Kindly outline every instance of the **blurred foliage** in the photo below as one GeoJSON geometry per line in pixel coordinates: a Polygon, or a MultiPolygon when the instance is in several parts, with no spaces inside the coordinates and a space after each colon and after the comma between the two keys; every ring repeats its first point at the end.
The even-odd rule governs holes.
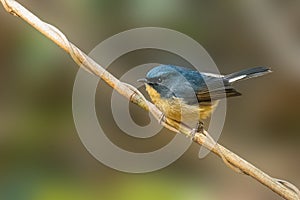
{"type": "MultiPolygon", "coordinates": [[[[0,49],[2,63],[0,71],[0,199],[10,200],[91,199],[214,199],[279,199],[276,195],[250,179],[235,175],[212,154],[202,160],[198,159],[197,154],[199,147],[194,145],[177,161],[165,169],[144,175],[126,174],[107,168],[92,157],[81,143],[74,126],[72,115],[72,89],[77,67],[67,54],[46,38],[22,21],[9,15],[1,8],[0,13],[1,32],[0,49]]],[[[258,65],[272,66],[274,73],[268,76],[239,84],[237,88],[244,96],[228,100],[228,109],[226,122],[220,142],[268,172],[279,177],[283,177],[298,185],[300,184],[299,159],[300,124],[297,122],[300,116],[298,104],[300,97],[298,73],[291,70],[292,65],[288,60],[272,54],[274,49],[262,38],[268,38],[257,22],[252,24],[247,18],[245,9],[239,1],[203,1],[155,0],[151,1],[129,0],[124,1],[94,0],[81,1],[67,0],[59,1],[21,0],[24,5],[46,21],[60,28],[68,38],[86,52],[107,38],[122,31],[138,27],[153,26],[169,28],[184,33],[202,44],[212,57],[223,74],[258,65]]],[[[160,134],[144,141],[127,136],[116,127],[111,116],[109,97],[113,90],[101,83],[97,97],[97,114],[108,116],[101,123],[108,129],[114,130],[109,137],[122,148],[144,152],[161,147],[173,137],[173,133],[160,134]]],[[[121,57],[108,68],[112,73],[119,76],[133,66],[147,62],[166,62],[183,65],[189,65],[185,61],[167,53],[146,51],[133,52],[121,57]]],[[[269,1],[271,7],[282,16],[286,14],[294,35],[299,36],[298,26],[300,18],[295,1],[269,1]]],[[[131,106],[132,115],[144,116],[143,112],[131,106]]],[[[270,19],[270,24],[278,21],[270,19]]]]}

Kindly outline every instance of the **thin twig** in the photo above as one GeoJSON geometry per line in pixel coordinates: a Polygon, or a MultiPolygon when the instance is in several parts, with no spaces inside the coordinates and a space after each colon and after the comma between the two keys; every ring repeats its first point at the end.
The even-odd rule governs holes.
{"type": "MultiPolygon", "coordinates": [[[[130,101],[136,104],[142,108],[152,113],[156,119],[162,121],[162,125],[170,130],[178,133],[182,133],[189,136],[192,131],[191,128],[165,117],[161,120],[163,113],[154,106],[153,104],[146,100],[144,96],[135,88],[125,83],[120,82],[118,79],[108,72],[69,41],[64,34],[55,27],[42,21],[25,8],[20,4],[14,0],[0,0],[7,12],[21,18],[58,45],[60,47],[70,54],[76,63],[88,71],[102,78],[105,82],[130,101]]],[[[299,191],[297,187],[286,181],[274,178],[270,176],[232,152],[214,141],[205,130],[204,134],[200,133],[196,133],[193,141],[207,148],[220,157],[224,162],[227,165],[232,169],[248,175],[266,186],[284,198],[290,200],[300,199],[299,191]]]]}

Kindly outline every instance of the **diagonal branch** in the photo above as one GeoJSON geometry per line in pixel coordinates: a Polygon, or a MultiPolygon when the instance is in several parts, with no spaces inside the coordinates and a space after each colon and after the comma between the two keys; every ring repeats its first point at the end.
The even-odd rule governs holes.
{"type": "MultiPolygon", "coordinates": [[[[95,74],[105,81],[105,82],[130,101],[136,104],[142,108],[152,113],[154,117],[162,122],[163,126],[175,132],[184,134],[189,136],[192,131],[192,129],[184,125],[165,117],[161,120],[162,112],[156,108],[153,104],[146,100],[144,96],[134,87],[120,81],[118,79],[108,72],[69,41],[63,33],[53,26],[42,21],[20,4],[14,0],[0,0],[7,12],[21,18],[40,32],[51,40],[68,53],[69,53],[76,63],[88,71],[95,74]]],[[[193,141],[207,148],[217,155],[223,160],[225,164],[233,169],[242,173],[248,175],[266,186],[285,199],[292,200],[300,199],[299,190],[293,185],[286,181],[277,179],[270,176],[224,147],[213,140],[205,130],[204,133],[197,133],[194,138],[193,141]]]]}

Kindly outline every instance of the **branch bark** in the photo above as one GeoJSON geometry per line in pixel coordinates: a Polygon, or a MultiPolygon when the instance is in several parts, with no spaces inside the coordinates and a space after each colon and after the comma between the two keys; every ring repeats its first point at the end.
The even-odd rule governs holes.
{"type": "MultiPolygon", "coordinates": [[[[145,99],[137,89],[125,83],[121,82],[84,53],[67,39],[65,35],[52,25],[45,23],[25,8],[20,4],[14,0],[0,0],[7,12],[21,18],[55,43],[69,54],[79,66],[96,75],[103,79],[105,82],[130,101],[136,104],[145,110],[150,111],[157,120],[161,120],[162,113],[151,103],[145,99]]],[[[220,157],[230,167],[236,169],[244,174],[248,175],[261,183],[285,199],[292,200],[300,199],[299,194],[299,190],[292,184],[286,181],[277,179],[270,176],[229,150],[214,141],[205,130],[204,133],[197,133],[193,140],[195,142],[207,148],[220,157]]],[[[192,129],[169,119],[165,119],[161,121],[165,127],[175,132],[184,134],[189,136],[192,131],[192,129]]]]}

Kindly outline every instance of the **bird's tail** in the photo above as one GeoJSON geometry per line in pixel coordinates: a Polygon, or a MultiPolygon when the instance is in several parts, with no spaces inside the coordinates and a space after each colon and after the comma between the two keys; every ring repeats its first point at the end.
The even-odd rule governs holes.
{"type": "Polygon", "coordinates": [[[229,83],[232,83],[238,81],[247,79],[264,75],[268,73],[272,72],[269,68],[265,67],[253,67],[255,68],[246,69],[241,71],[235,72],[231,74],[224,76],[224,78],[226,81],[227,79],[229,83]]]}

